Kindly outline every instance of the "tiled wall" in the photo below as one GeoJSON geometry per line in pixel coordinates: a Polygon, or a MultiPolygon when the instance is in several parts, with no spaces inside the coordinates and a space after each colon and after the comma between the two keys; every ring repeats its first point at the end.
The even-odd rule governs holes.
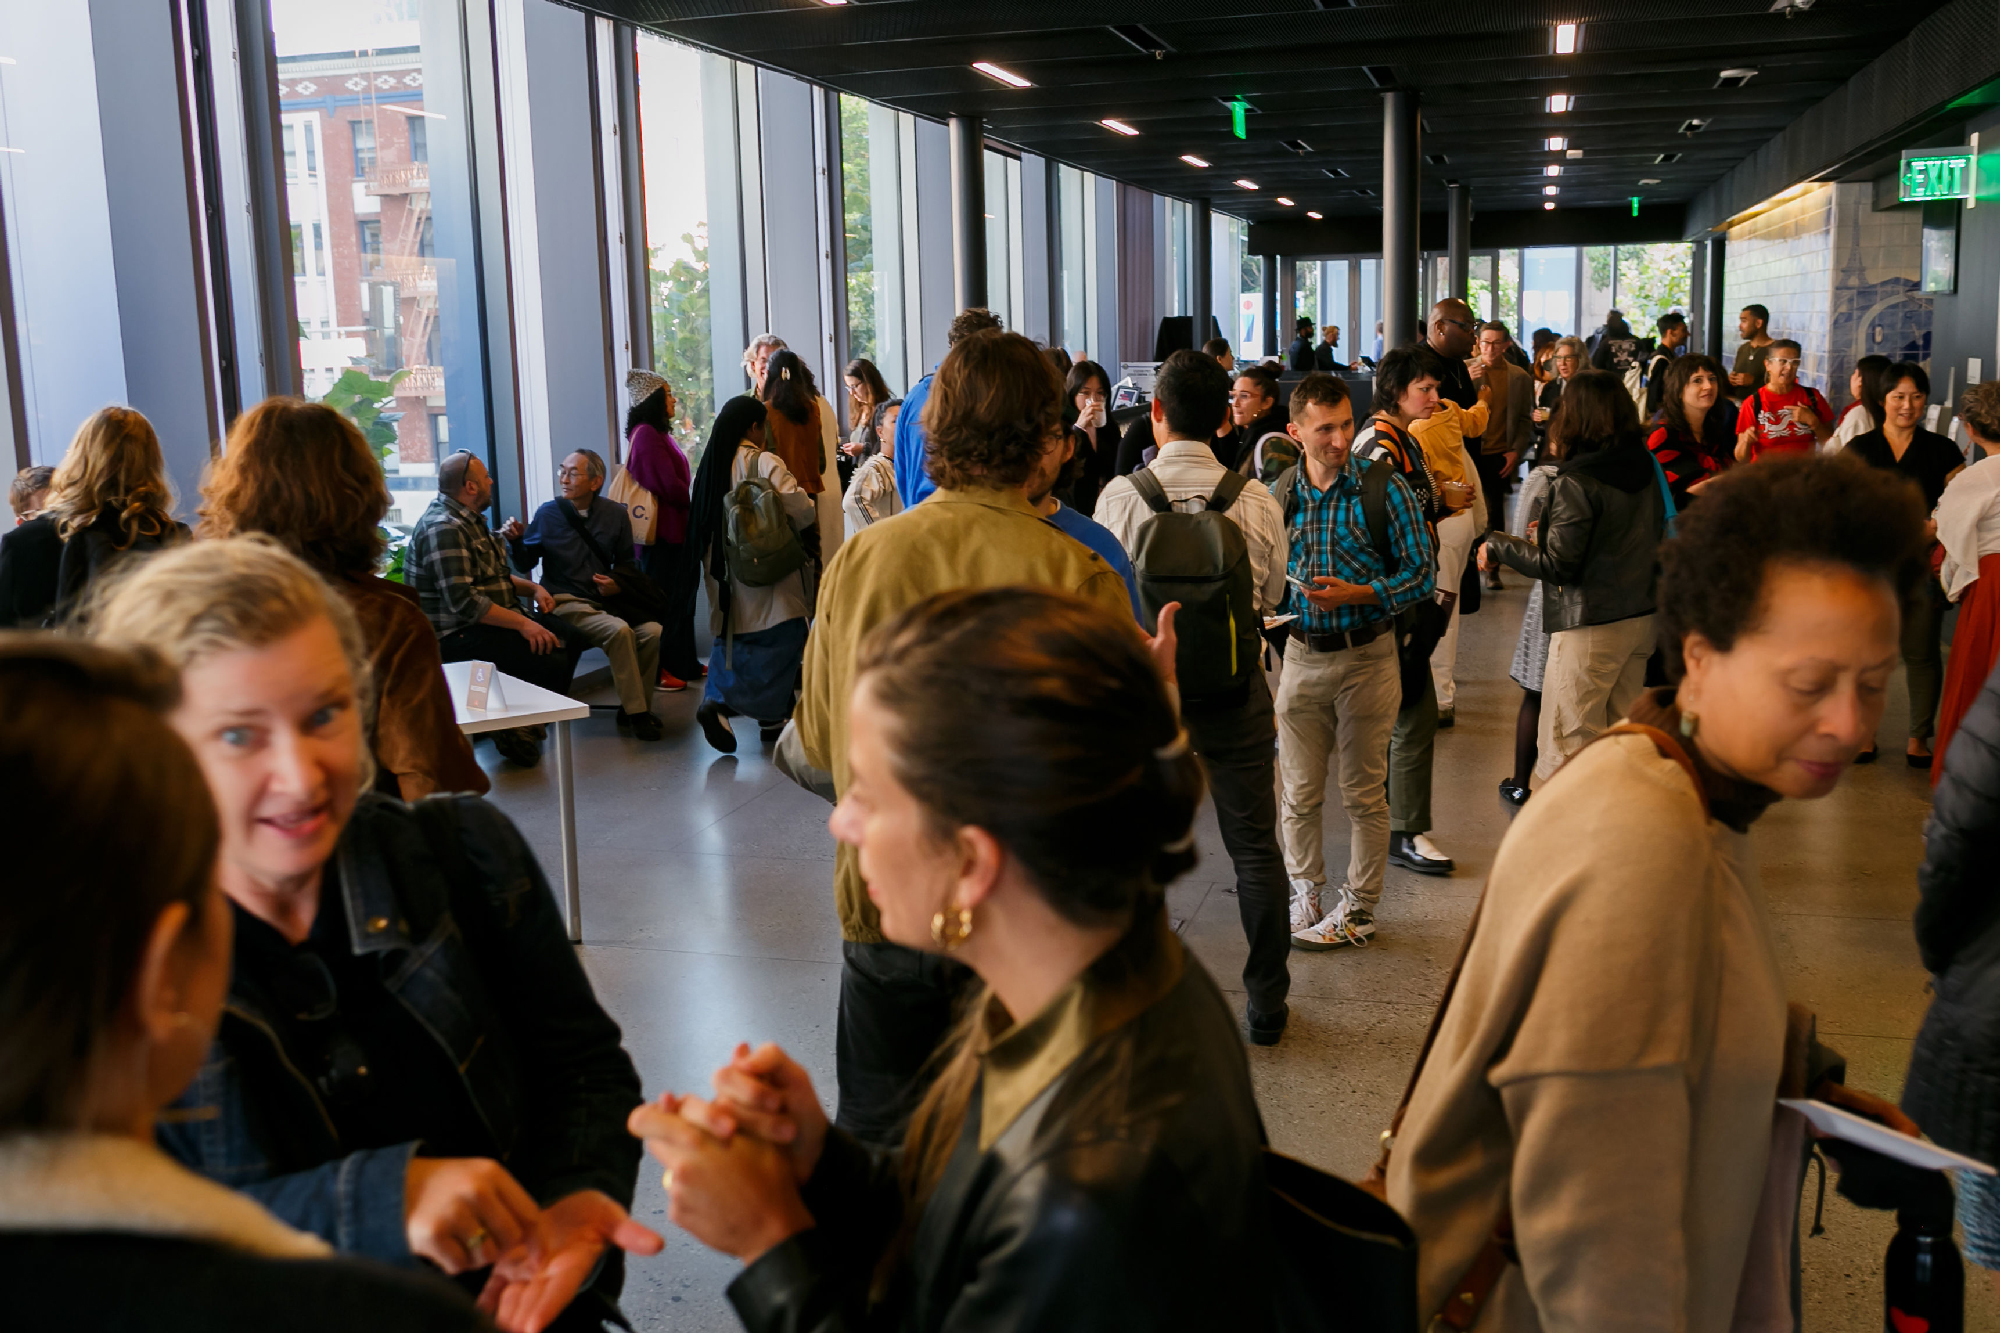
{"type": "Polygon", "coordinates": [[[1932,300],[1920,293],[1921,216],[1914,208],[1874,212],[1870,184],[1818,185],[1792,200],[1730,229],[1727,235],[1725,365],[1732,361],[1736,343],[1732,318],[1745,304],[1762,303],[1771,311],[1770,331],[1774,337],[1795,339],[1803,346],[1801,380],[1826,392],[1837,407],[1847,400],[1848,373],[1857,358],[1870,352],[1923,362],[1930,355],[1932,300]]]}

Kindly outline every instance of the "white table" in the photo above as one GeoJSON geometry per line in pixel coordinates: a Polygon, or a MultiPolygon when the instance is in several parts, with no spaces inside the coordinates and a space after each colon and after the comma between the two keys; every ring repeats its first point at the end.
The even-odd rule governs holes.
{"type": "Polygon", "coordinates": [[[553,724],[558,793],[564,907],[569,940],[581,941],[581,929],[570,722],[590,715],[589,705],[496,671],[493,677],[506,706],[500,708],[472,709],[466,702],[473,662],[445,662],[443,669],[454,705],[457,725],[466,735],[541,724],[553,724]]]}

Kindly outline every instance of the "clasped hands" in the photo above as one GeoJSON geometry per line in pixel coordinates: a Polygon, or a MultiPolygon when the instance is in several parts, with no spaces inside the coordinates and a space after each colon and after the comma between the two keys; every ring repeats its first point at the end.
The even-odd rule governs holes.
{"type": "Polygon", "coordinates": [[[405,1176],[405,1229],[410,1250],[452,1275],[492,1265],[477,1304],[506,1333],[541,1333],[575,1298],[609,1244],[639,1255],[657,1254],[665,1244],[660,1236],[630,1218],[618,1202],[597,1190],[581,1190],[540,1208],[500,1162],[484,1158],[415,1158],[410,1161],[405,1176]]]}
{"type": "Polygon", "coordinates": [[[708,1246],[748,1262],[816,1224],[801,1199],[800,1188],[817,1167],[829,1125],[806,1072],[776,1045],[738,1045],[730,1061],[714,1074],[714,1100],[668,1093],[632,1111],[627,1127],[663,1165],[671,1220],[708,1246]]]}

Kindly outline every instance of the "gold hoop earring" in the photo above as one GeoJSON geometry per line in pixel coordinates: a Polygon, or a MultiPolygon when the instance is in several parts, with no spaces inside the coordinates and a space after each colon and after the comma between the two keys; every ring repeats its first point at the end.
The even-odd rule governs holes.
{"type": "Polygon", "coordinates": [[[973,933],[973,915],[970,907],[959,907],[954,912],[940,911],[934,914],[930,928],[933,939],[940,947],[948,952],[960,947],[973,933]]]}

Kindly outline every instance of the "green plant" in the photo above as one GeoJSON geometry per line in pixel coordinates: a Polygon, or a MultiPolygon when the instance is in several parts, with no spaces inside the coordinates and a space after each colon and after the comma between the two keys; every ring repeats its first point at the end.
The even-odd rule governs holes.
{"type": "Polygon", "coordinates": [[[850,355],[879,360],[876,330],[875,254],[873,245],[868,102],[864,99],[843,93],[840,98],[842,192],[845,241],[849,347],[850,355]]]}
{"type": "Polygon", "coordinates": [[[343,372],[321,401],[352,420],[380,458],[386,460],[395,450],[397,435],[394,423],[382,419],[382,408],[393,400],[396,386],[409,374],[407,370],[395,371],[386,381],[373,379],[366,370],[352,366],[343,372]]]}
{"type": "Polygon", "coordinates": [[[672,383],[679,409],[674,431],[693,458],[698,458],[697,440],[704,439],[714,419],[715,403],[707,234],[705,224],[694,233],[682,235],[681,240],[689,252],[663,267],[665,246],[652,248],[649,269],[653,350],[657,370],[672,383]]]}

